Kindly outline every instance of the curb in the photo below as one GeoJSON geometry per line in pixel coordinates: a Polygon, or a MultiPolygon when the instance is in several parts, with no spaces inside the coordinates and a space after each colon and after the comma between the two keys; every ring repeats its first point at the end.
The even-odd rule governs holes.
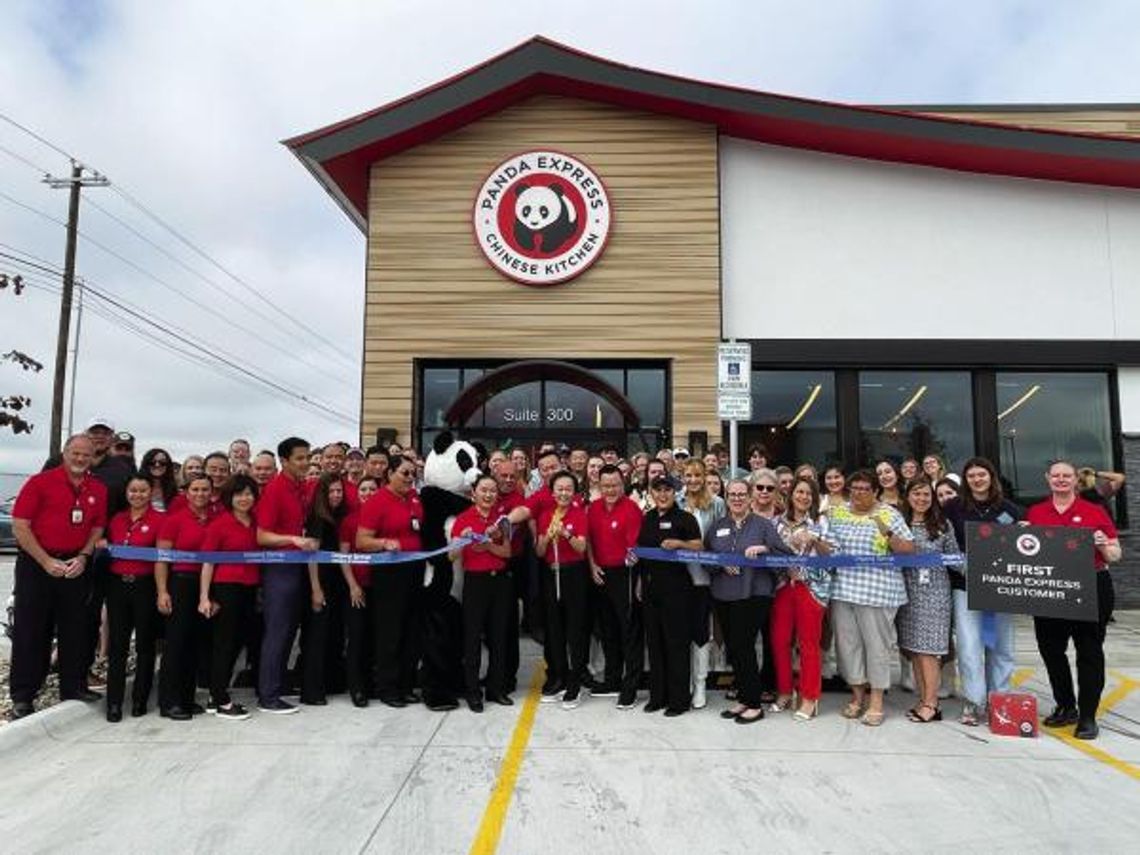
{"type": "Polygon", "coordinates": [[[92,716],[93,705],[76,700],[64,701],[26,717],[9,723],[0,728],[0,756],[18,751],[43,738],[55,740],[60,738],[58,732],[72,724],[92,716]]]}

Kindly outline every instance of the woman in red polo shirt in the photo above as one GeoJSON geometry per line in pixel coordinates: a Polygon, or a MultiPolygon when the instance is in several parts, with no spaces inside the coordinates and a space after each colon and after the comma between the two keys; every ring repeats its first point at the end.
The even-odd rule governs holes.
{"type": "MultiPolygon", "coordinates": [[[[200,576],[198,612],[212,623],[209,708],[219,719],[235,721],[249,719],[249,712],[242,705],[232,701],[228,691],[234,664],[248,625],[252,619],[256,588],[260,579],[259,564],[204,562],[200,576]]],[[[220,500],[225,510],[209,523],[201,549],[205,552],[252,552],[258,549],[253,510],[258,494],[258,484],[249,475],[239,474],[221,487],[220,500]]]]}
{"type": "MultiPolygon", "coordinates": [[[[156,605],[155,562],[117,558],[111,560],[107,596],[107,606],[109,630],[108,671],[106,697],[106,717],[109,722],[121,722],[127,663],[132,631],[136,637],[136,670],[132,693],[132,717],[145,715],[154,677],[156,639],[159,621],[156,605]]],[[[115,515],[109,524],[107,543],[114,546],[155,547],[164,516],[151,506],[152,490],[147,477],[139,475],[130,479],[125,487],[128,508],[115,515]]]]}
{"type": "MultiPolygon", "coordinates": [[[[370,596],[372,568],[369,564],[345,564],[340,567],[348,590],[348,606],[346,616],[346,668],[349,693],[354,706],[363,708],[368,706],[372,629],[378,599],[370,596]]],[[[340,525],[339,546],[341,552],[354,552],[361,510],[380,488],[377,479],[364,475],[357,484],[359,506],[345,516],[340,525]]]]}
{"type": "Polygon", "coordinates": [[[1122,553],[1115,526],[1104,507],[1077,496],[1077,468],[1068,460],[1059,460],[1051,464],[1045,475],[1052,495],[1029,509],[1025,520],[1032,525],[1080,527],[1092,530],[1097,588],[1098,620],[1094,622],[1042,617],[1033,617],[1038,648],[1047,670],[1056,707],[1043,723],[1052,727],[1076,724],[1075,735],[1077,739],[1092,740],[1099,734],[1096,715],[1105,681],[1105,662],[1103,646],[1107,624],[1114,608],[1114,588],[1107,565],[1120,560],[1122,553]],[[1067,651],[1070,637],[1075,646],[1079,694],[1075,694],[1067,651]]]}
{"type": "MultiPolygon", "coordinates": [[[[375,691],[384,704],[399,708],[417,700],[412,691],[415,673],[414,621],[412,613],[414,593],[422,586],[425,565],[423,560],[372,565],[372,593],[378,600],[374,623],[373,673],[375,691]]],[[[390,455],[389,483],[377,492],[362,509],[356,539],[357,549],[366,552],[405,552],[422,550],[423,507],[415,490],[416,464],[398,455],[390,455]]]]}
{"type": "MultiPolygon", "coordinates": [[[[512,551],[511,542],[500,537],[498,542],[491,541],[471,543],[449,554],[452,560],[462,557],[464,576],[462,596],[464,644],[464,673],[468,707],[474,712],[483,712],[483,694],[479,683],[482,643],[486,643],[488,658],[486,685],[486,699],[504,706],[514,703],[504,689],[505,659],[509,599],[512,595],[512,582],[506,570],[512,551]]],[[[452,528],[453,539],[482,534],[495,525],[499,492],[496,477],[482,474],[473,486],[474,504],[456,518],[452,528]]]]}
{"type": "Polygon", "coordinates": [[[573,709],[581,703],[581,679],[587,667],[589,640],[586,610],[590,573],[585,556],[587,545],[587,521],[584,509],[575,503],[576,480],[570,472],[563,471],[553,475],[550,485],[555,504],[544,506],[538,515],[536,551],[544,558],[544,572],[552,577],[553,583],[543,586],[544,602],[549,655],[547,664],[549,693],[544,690],[543,701],[561,700],[564,708],[573,709]]]}
{"type": "MultiPolygon", "coordinates": [[[[200,562],[159,562],[155,564],[156,597],[159,612],[166,616],[165,648],[159,672],[159,707],[161,716],[175,720],[189,720],[193,714],[205,712],[194,700],[199,639],[202,631],[202,619],[198,613],[200,562]]],[[[156,545],[161,549],[200,551],[205,540],[212,487],[210,479],[201,474],[189,482],[185,490],[186,506],[167,516],[156,545]]]]}

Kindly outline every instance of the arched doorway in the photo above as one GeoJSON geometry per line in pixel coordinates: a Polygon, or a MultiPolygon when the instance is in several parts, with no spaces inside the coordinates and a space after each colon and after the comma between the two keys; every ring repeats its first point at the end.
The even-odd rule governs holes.
{"type": "Polygon", "coordinates": [[[475,367],[465,363],[457,381],[454,367],[431,361],[421,369],[420,434],[424,443],[429,442],[433,426],[458,430],[467,440],[480,441],[489,447],[534,446],[546,441],[593,447],[612,443],[623,453],[644,449],[655,450],[664,440],[663,426],[667,407],[668,365],[658,362],[576,364],[564,360],[530,359],[475,367]],[[445,391],[448,384],[455,391],[448,396],[445,391]]]}

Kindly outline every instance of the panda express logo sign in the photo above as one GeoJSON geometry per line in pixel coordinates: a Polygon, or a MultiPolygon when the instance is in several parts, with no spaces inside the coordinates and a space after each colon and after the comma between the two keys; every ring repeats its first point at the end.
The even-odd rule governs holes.
{"type": "Polygon", "coordinates": [[[581,160],[559,152],[536,150],[515,155],[495,168],[480,187],[474,210],[474,231],[479,247],[492,266],[505,276],[527,285],[544,286],[565,282],[581,274],[597,260],[606,244],[611,224],[611,210],[608,194],[599,177],[581,160]]]}

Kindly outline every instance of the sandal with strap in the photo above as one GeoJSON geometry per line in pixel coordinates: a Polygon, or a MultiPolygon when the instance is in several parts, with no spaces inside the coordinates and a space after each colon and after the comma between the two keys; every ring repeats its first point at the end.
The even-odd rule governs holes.
{"type": "Polygon", "coordinates": [[[913,722],[922,724],[941,721],[942,719],[942,712],[938,706],[922,703],[912,711],[913,715],[908,714],[908,719],[913,722]],[[924,709],[930,711],[930,715],[924,715],[919,711],[924,709]]]}
{"type": "Polygon", "coordinates": [[[871,727],[878,727],[883,723],[885,716],[883,711],[868,711],[863,714],[860,721],[863,725],[871,727]]]}
{"type": "Polygon", "coordinates": [[[851,719],[858,719],[863,713],[864,708],[862,702],[851,701],[842,708],[841,714],[844,718],[851,719]]]}

